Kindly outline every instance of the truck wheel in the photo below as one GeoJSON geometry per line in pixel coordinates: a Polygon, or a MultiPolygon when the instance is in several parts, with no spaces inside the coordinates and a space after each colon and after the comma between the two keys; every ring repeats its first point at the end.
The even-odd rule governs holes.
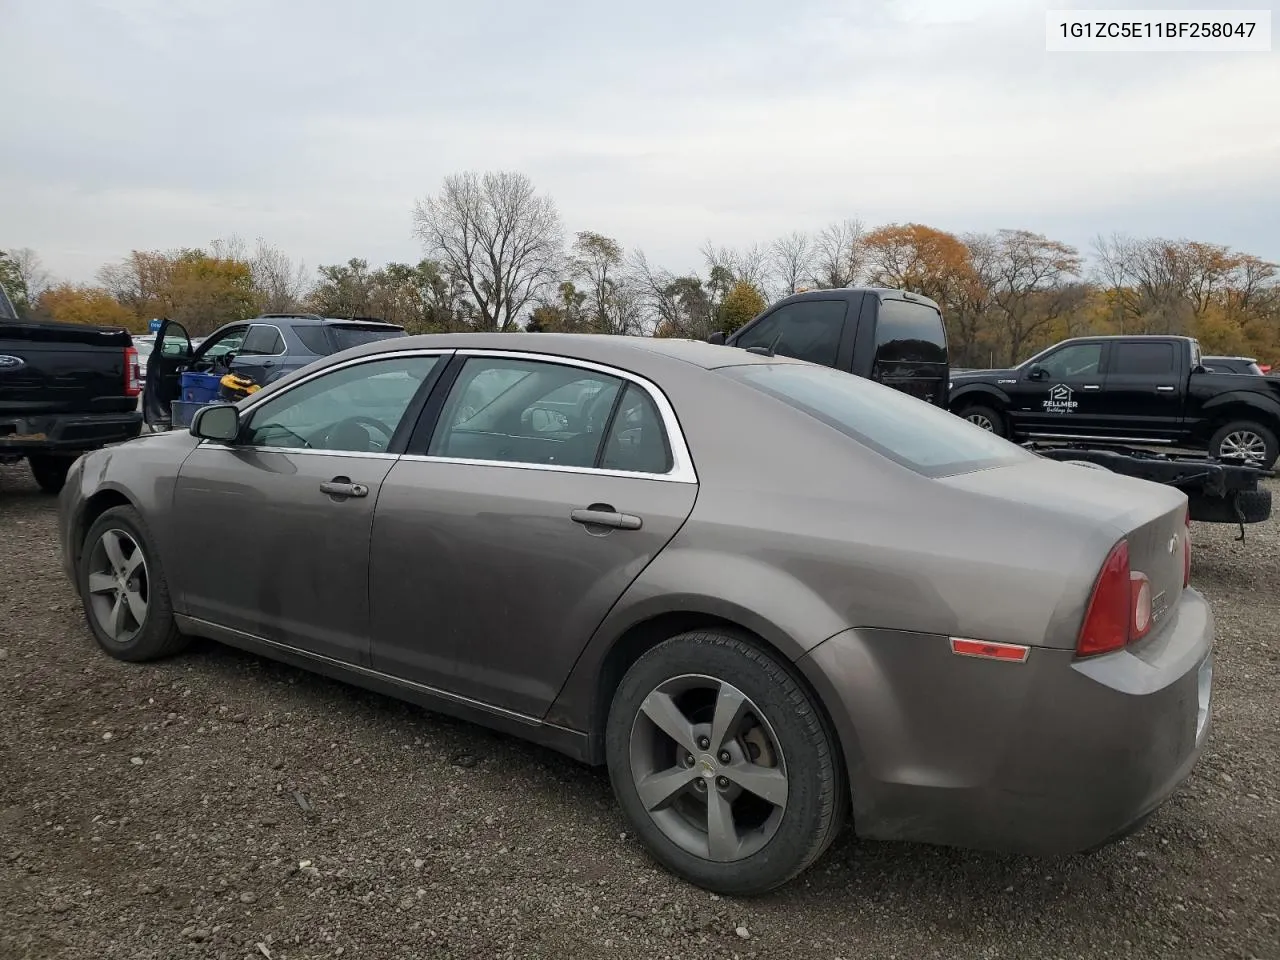
{"type": "Polygon", "coordinates": [[[1271,470],[1280,455],[1280,451],[1275,434],[1265,426],[1252,421],[1235,421],[1220,427],[1210,440],[1209,454],[1223,461],[1249,463],[1271,470]]]}
{"type": "Polygon", "coordinates": [[[964,408],[959,415],[970,422],[1003,438],[1007,435],[1005,422],[1003,416],[995,410],[989,407],[976,405],[964,408]]]}
{"type": "Polygon", "coordinates": [[[1196,521],[1218,523],[1257,523],[1266,521],[1270,517],[1272,508],[1272,492],[1266,489],[1236,492],[1236,504],[1232,502],[1232,494],[1225,497],[1213,497],[1202,495],[1196,495],[1189,498],[1190,518],[1196,521]],[[1236,510],[1237,503],[1239,507],[1239,515],[1236,510]]]}
{"type": "Polygon", "coordinates": [[[67,475],[74,458],[63,456],[41,455],[29,455],[28,461],[36,482],[44,493],[55,495],[59,494],[64,486],[67,475]]]}

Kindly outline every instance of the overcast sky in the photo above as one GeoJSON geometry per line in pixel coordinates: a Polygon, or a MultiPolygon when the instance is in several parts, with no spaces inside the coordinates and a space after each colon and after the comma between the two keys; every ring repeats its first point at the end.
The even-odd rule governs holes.
{"type": "MultiPolygon", "coordinates": [[[[598,0],[0,0],[0,131],[0,247],[34,247],[56,274],[79,281],[131,250],[203,245],[220,236],[264,237],[312,266],[363,256],[373,263],[418,259],[409,209],[450,171],[520,169],[557,202],[567,229],[601,231],[677,270],[696,266],[703,241],[737,246],[853,215],[870,224],[917,221],[954,231],[1025,227],[1087,248],[1095,234],[1117,232],[1210,240],[1280,260],[1280,54],[1046,54],[1043,12],[1050,7],[1225,7],[1229,4],[996,0],[658,0],[622,3],[598,0]]],[[[1277,0],[1238,3],[1274,11],[1277,0]]]]}

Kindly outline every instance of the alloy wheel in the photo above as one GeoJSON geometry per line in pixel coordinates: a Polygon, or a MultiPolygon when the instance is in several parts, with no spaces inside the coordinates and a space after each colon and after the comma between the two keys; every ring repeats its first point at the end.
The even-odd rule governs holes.
{"type": "Polygon", "coordinates": [[[87,588],[92,613],[103,633],[117,644],[128,644],[142,630],[146,622],[150,585],[145,555],[135,538],[124,529],[106,529],[90,552],[87,588]]]}
{"type": "Polygon", "coordinates": [[[771,726],[754,702],[735,686],[707,675],[682,675],[663,682],[646,696],[633,722],[630,737],[630,769],[639,799],[657,827],[670,841],[693,855],[722,863],[745,859],[760,851],[776,834],[787,805],[789,783],[783,751],[771,726]]]}
{"type": "Polygon", "coordinates": [[[989,432],[994,432],[994,425],[989,417],[983,414],[977,413],[972,413],[967,415],[965,419],[972,423],[989,432]]]}
{"type": "Polygon", "coordinates": [[[1265,460],[1266,452],[1266,443],[1262,436],[1247,429],[1241,429],[1230,433],[1219,443],[1219,455],[1221,459],[1229,459],[1261,463],[1265,460]]]}

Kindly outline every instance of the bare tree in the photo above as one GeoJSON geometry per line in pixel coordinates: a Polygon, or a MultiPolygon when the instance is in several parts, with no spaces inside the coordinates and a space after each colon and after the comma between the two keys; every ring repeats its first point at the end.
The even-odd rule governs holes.
{"type": "Polygon", "coordinates": [[[700,278],[691,275],[677,276],[668,270],[651,266],[643,252],[638,250],[631,255],[629,265],[634,291],[649,313],[647,325],[655,336],[687,337],[695,339],[705,339],[714,329],[715,311],[712,301],[700,278]]]}
{"type": "Polygon", "coordinates": [[[1009,363],[1016,362],[1028,342],[1054,321],[1068,312],[1077,301],[1077,287],[1067,282],[1079,273],[1082,261],[1075,248],[1033,232],[1022,230],[1000,230],[997,235],[997,252],[993,266],[995,314],[1005,336],[1009,363]]]}
{"type": "Polygon", "coordinates": [[[272,313],[283,313],[299,310],[310,289],[305,262],[300,261],[295,265],[291,258],[280,249],[271,245],[261,237],[257,239],[255,251],[249,260],[254,287],[260,296],[262,311],[272,313]]]}
{"type": "Polygon", "coordinates": [[[820,285],[830,288],[846,287],[855,284],[863,272],[865,257],[863,242],[866,233],[864,225],[858,219],[848,218],[825,227],[818,235],[815,244],[815,254],[816,278],[820,285]]]}
{"type": "Polygon", "coordinates": [[[620,335],[633,335],[641,332],[642,316],[639,299],[623,271],[625,261],[623,248],[615,239],[589,231],[578,232],[569,257],[569,275],[584,285],[586,295],[590,302],[588,308],[590,327],[600,333],[620,335]]]}
{"type": "Polygon", "coordinates": [[[779,280],[782,288],[782,296],[788,296],[796,291],[802,284],[812,279],[816,254],[816,246],[811,235],[803,231],[795,231],[774,241],[770,249],[770,260],[773,276],[779,280]]]}
{"type": "Polygon", "coordinates": [[[20,282],[26,290],[27,300],[34,305],[41,295],[51,284],[52,278],[50,273],[44,266],[38,254],[32,248],[15,248],[6,251],[20,282]]]}
{"type": "Polygon", "coordinates": [[[468,172],[446,176],[439,195],[416,202],[413,213],[414,229],[429,257],[440,261],[464,281],[479,312],[482,329],[507,331],[516,327],[520,313],[555,278],[564,247],[559,215],[551,198],[537,195],[529,178],[521,173],[504,171],[479,174],[468,172]]]}

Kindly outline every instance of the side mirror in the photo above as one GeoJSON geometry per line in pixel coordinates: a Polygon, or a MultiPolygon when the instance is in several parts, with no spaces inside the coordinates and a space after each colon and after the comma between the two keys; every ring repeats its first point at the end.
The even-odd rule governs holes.
{"type": "Polygon", "coordinates": [[[1048,372],[1038,364],[1033,364],[1029,369],[1027,379],[1036,381],[1048,378],[1048,372]]]}
{"type": "Polygon", "coordinates": [[[193,415],[189,431],[194,436],[201,439],[232,443],[240,434],[239,410],[232,404],[216,403],[198,408],[193,415]]]}
{"type": "Polygon", "coordinates": [[[726,334],[722,331],[715,331],[707,338],[707,342],[712,344],[721,345],[725,344],[726,340],[726,334]]]}
{"type": "Polygon", "coordinates": [[[1191,371],[1192,374],[1202,374],[1214,372],[1212,368],[1208,367],[1203,364],[1196,364],[1191,371]]]}

